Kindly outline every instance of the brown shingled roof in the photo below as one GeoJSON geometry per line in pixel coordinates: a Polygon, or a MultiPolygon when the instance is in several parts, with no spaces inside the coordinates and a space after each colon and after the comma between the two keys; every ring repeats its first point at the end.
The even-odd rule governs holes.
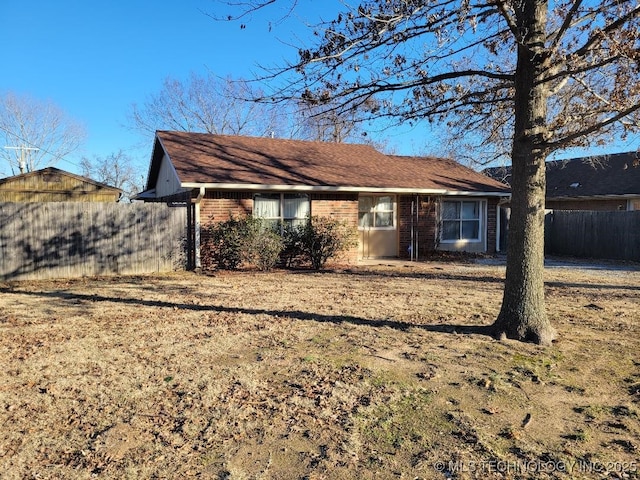
{"type": "Polygon", "coordinates": [[[355,190],[378,189],[401,189],[458,191],[508,193],[504,185],[448,159],[425,157],[387,156],[367,145],[315,142],[257,137],[233,136],[194,133],[159,131],[149,179],[149,187],[154,186],[162,156],[158,148],[158,142],[171,161],[182,184],[220,184],[351,188],[355,190]]]}

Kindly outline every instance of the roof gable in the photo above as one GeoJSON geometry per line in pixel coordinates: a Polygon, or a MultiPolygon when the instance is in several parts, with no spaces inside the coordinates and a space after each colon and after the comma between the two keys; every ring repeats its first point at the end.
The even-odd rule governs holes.
{"type": "Polygon", "coordinates": [[[157,133],[147,189],[155,188],[162,159],[166,152],[183,186],[193,187],[197,185],[260,186],[331,188],[362,190],[370,189],[437,190],[475,192],[490,192],[507,194],[508,189],[502,184],[451,160],[429,157],[386,156],[368,145],[332,143],[252,137],[159,131],[157,133]]]}
{"type": "Polygon", "coordinates": [[[19,202],[27,199],[35,201],[51,201],[66,200],[88,195],[99,195],[110,201],[117,201],[122,194],[122,190],[93,180],[89,178],[61,170],[54,167],[49,167],[39,170],[0,179],[0,191],[8,198],[16,198],[19,202]]]}

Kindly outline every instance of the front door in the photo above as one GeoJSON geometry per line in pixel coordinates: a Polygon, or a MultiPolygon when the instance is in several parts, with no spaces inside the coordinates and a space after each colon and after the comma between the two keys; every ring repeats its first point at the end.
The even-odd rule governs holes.
{"type": "Polygon", "coordinates": [[[358,228],[359,238],[359,257],[364,259],[369,258],[398,257],[397,205],[396,197],[392,195],[360,195],[359,200],[359,224],[358,228]]]}

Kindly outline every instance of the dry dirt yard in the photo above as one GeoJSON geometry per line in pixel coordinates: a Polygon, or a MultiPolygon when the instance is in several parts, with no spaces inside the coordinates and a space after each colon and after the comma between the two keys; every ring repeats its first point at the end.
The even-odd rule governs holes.
{"type": "Polygon", "coordinates": [[[142,277],[105,278],[0,284],[0,479],[146,479],[159,478],[262,479],[640,478],[640,269],[633,265],[621,270],[547,268],[548,314],[559,332],[559,339],[549,348],[490,338],[481,327],[491,324],[499,309],[505,267],[475,264],[427,262],[423,263],[361,266],[316,273],[295,271],[218,273],[210,276],[187,273],[142,277]]]}

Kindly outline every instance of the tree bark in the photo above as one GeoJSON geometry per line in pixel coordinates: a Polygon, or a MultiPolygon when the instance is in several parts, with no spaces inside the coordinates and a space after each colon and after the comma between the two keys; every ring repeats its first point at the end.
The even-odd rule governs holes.
{"type": "Polygon", "coordinates": [[[555,331],[551,325],[546,314],[544,292],[544,186],[545,180],[544,155],[524,151],[514,155],[513,163],[511,212],[507,253],[507,266],[502,307],[494,326],[496,336],[528,341],[546,345],[550,344],[555,337],[555,331]],[[531,173],[516,181],[517,171],[521,169],[531,173]]]}
{"type": "Polygon", "coordinates": [[[544,46],[546,19],[548,4],[543,0],[525,0],[516,7],[517,32],[519,45],[515,79],[515,130],[512,148],[511,211],[507,252],[507,265],[503,299],[501,310],[493,326],[496,336],[549,345],[556,336],[546,314],[544,292],[544,211],[546,182],[545,173],[545,162],[547,154],[545,146],[548,130],[546,116],[549,91],[543,82],[548,61],[548,56],[544,46]]]}

